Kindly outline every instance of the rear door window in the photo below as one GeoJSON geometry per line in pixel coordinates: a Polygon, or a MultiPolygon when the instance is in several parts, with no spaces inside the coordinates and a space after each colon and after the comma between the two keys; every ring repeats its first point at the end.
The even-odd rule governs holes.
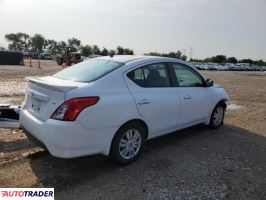
{"type": "Polygon", "coordinates": [[[157,64],[153,64],[143,67],[144,74],[146,82],[146,87],[170,87],[171,85],[169,76],[167,68],[165,64],[163,63],[159,63],[157,64]]]}
{"type": "Polygon", "coordinates": [[[141,68],[139,68],[135,70],[128,73],[127,75],[133,82],[142,87],[145,87],[145,80],[143,72],[143,69],[141,68]]]}
{"type": "Polygon", "coordinates": [[[171,87],[171,84],[167,67],[166,66],[164,63],[157,63],[155,64],[147,65],[132,71],[127,74],[127,75],[133,82],[142,87],[171,87]]]}

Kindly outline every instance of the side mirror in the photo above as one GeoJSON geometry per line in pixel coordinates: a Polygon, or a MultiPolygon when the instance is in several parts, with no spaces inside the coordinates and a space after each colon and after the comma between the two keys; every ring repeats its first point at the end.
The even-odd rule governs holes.
{"type": "Polygon", "coordinates": [[[213,86],[213,80],[209,79],[207,79],[205,85],[207,87],[209,87],[213,86]]]}

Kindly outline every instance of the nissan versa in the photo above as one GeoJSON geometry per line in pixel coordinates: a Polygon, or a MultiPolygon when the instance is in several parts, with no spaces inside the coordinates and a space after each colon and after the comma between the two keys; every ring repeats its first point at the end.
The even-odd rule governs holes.
{"type": "Polygon", "coordinates": [[[229,98],[223,87],[213,84],[212,80],[204,78],[194,67],[187,63],[176,59],[159,57],[139,56],[115,56],[113,57],[100,57],[87,60],[63,70],[51,76],[41,77],[27,77],[28,85],[24,103],[20,115],[20,124],[29,138],[41,146],[47,148],[52,155],[63,158],[70,158],[96,154],[109,155],[116,163],[127,164],[136,160],[140,155],[146,140],[194,125],[202,123],[216,128],[223,124],[226,102],[229,98]]]}

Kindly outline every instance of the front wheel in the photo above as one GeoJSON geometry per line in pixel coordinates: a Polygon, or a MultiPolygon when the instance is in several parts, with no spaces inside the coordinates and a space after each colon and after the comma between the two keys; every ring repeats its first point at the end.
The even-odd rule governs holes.
{"type": "Polygon", "coordinates": [[[224,117],[225,111],[225,106],[221,105],[223,104],[218,104],[214,109],[212,113],[212,114],[209,125],[210,127],[215,129],[216,128],[217,128],[223,124],[224,117]]]}
{"type": "Polygon", "coordinates": [[[137,123],[130,123],[126,125],[119,129],[114,138],[112,144],[110,154],[111,159],[117,163],[123,165],[128,164],[137,160],[140,155],[145,142],[145,129],[141,124],[137,123]]]}

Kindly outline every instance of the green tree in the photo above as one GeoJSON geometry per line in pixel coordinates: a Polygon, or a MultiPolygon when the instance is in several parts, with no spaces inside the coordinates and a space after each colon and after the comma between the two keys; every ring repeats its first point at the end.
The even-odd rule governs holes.
{"type": "Polygon", "coordinates": [[[186,55],[182,55],[181,58],[181,60],[186,61],[187,60],[187,56],[186,55]]]}
{"type": "Polygon", "coordinates": [[[124,55],[134,55],[134,51],[128,48],[125,48],[124,51],[124,55]]]}
{"type": "Polygon", "coordinates": [[[14,51],[28,51],[30,46],[30,36],[28,34],[22,33],[10,33],[5,35],[5,39],[7,40],[9,44],[8,45],[9,50],[14,51]]]}
{"type": "Polygon", "coordinates": [[[18,33],[21,39],[24,52],[25,51],[29,51],[30,46],[31,48],[31,43],[30,36],[28,34],[24,33],[18,33]]]}
{"type": "Polygon", "coordinates": [[[116,52],[115,50],[109,50],[108,55],[112,57],[113,56],[117,53],[116,52]]]}
{"type": "Polygon", "coordinates": [[[161,56],[161,54],[157,52],[149,52],[151,53],[146,53],[143,55],[152,56],[161,56]]]}
{"type": "Polygon", "coordinates": [[[57,43],[56,47],[56,51],[59,55],[60,54],[64,53],[67,45],[66,42],[62,41],[61,41],[57,43]]]}
{"type": "Polygon", "coordinates": [[[31,38],[32,48],[33,50],[38,52],[39,53],[43,52],[45,42],[45,38],[40,34],[36,34],[32,37],[31,38]]]}
{"type": "Polygon", "coordinates": [[[243,59],[238,62],[243,63],[249,63],[250,65],[254,63],[255,62],[251,59],[243,59]]]}
{"type": "Polygon", "coordinates": [[[217,55],[216,57],[215,55],[214,62],[217,63],[225,63],[226,61],[227,60],[225,55],[217,55]]]}
{"type": "Polygon", "coordinates": [[[218,55],[216,56],[215,56],[204,59],[204,62],[208,62],[219,63],[225,63],[227,60],[225,55],[218,55]]]}
{"type": "Polygon", "coordinates": [[[174,52],[169,52],[167,57],[176,58],[176,53],[174,52]]]}
{"type": "Polygon", "coordinates": [[[181,51],[178,50],[176,53],[176,57],[177,59],[181,59],[182,54],[181,51]]]}
{"type": "Polygon", "coordinates": [[[191,58],[190,61],[193,62],[204,62],[200,59],[195,59],[191,58]]]}
{"type": "Polygon", "coordinates": [[[235,64],[239,61],[234,57],[231,57],[227,58],[227,60],[228,63],[234,63],[235,64]]]}
{"type": "Polygon", "coordinates": [[[84,45],[86,46],[81,46],[81,55],[87,57],[92,54],[92,49],[90,45],[84,45]]]}
{"type": "Polygon", "coordinates": [[[120,46],[118,46],[117,49],[117,55],[124,55],[125,53],[124,52],[124,48],[120,46]]]}
{"type": "Polygon", "coordinates": [[[100,49],[97,45],[93,45],[92,48],[92,54],[96,55],[100,55],[101,53],[100,49]]]}
{"type": "Polygon", "coordinates": [[[108,51],[104,46],[102,51],[101,52],[102,57],[103,56],[107,56],[109,52],[108,51]]]}
{"type": "Polygon", "coordinates": [[[47,47],[49,43],[47,39],[46,40],[45,38],[44,43],[43,49],[46,50],[47,50],[47,47]]]}
{"type": "Polygon", "coordinates": [[[80,49],[81,45],[81,41],[79,39],[75,38],[70,38],[72,39],[68,39],[68,46],[72,47],[78,50],[80,49]]]}
{"type": "Polygon", "coordinates": [[[6,33],[5,38],[8,42],[9,43],[8,45],[8,49],[12,51],[19,51],[23,48],[20,45],[20,41],[19,37],[15,34],[13,33],[9,33],[11,34],[7,34],[6,33]]]}
{"type": "Polygon", "coordinates": [[[254,65],[255,64],[259,66],[266,66],[266,62],[265,62],[262,60],[256,60],[258,61],[254,61],[254,65]]]}
{"type": "Polygon", "coordinates": [[[52,39],[47,39],[49,40],[45,40],[45,49],[51,53],[54,54],[58,53],[57,45],[58,47],[58,45],[56,41],[52,39]]]}

